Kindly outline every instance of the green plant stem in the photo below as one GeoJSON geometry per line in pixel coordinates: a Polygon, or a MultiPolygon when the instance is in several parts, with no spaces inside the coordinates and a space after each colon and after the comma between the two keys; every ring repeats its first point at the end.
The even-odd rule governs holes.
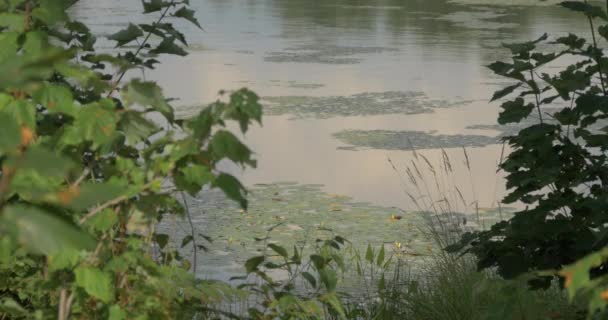
{"type": "MultiPolygon", "coordinates": [[[[164,19],[168,12],[170,8],[175,5],[175,0],[172,0],[170,4],[164,9],[159,18],[152,26],[153,28],[149,31],[144,39],[138,47],[133,56],[137,56],[143,49],[147,43],[152,34],[156,30],[156,26],[164,19]]],[[[125,75],[128,69],[124,69],[119,72],[116,82],[115,81],[107,95],[109,98],[117,88],[120,83],[125,75]]]]}
{"type": "Polygon", "coordinates": [[[195,231],[193,222],[192,221],[191,215],[187,201],[185,195],[183,191],[180,192],[186,211],[186,214],[189,224],[191,231],[193,250],[193,272],[196,276],[197,270],[197,248],[195,231]]]}
{"type": "MultiPolygon", "coordinates": [[[[587,16],[589,23],[591,31],[592,38],[595,54],[595,59],[598,65],[598,70],[600,78],[601,85],[602,91],[605,97],[607,93],[604,82],[604,77],[602,69],[601,58],[598,53],[598,47],[596,38],[594,25],[593,20],[591,16],[587,16]]],[[[587,4],[587,0],[585,0],[585,4],[587,4]]]]}

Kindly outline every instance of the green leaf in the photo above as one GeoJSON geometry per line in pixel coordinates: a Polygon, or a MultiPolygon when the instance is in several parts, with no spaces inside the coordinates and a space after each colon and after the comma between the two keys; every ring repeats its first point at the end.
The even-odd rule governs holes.
{"type": "Polygon", "coordinates": [[[43,176],[64,177],[70,169],[74,168],[75,164],[68,158],[62,156],[40,145],[34,145],[27,149],[23,157],[18,160],[20,162],[13,164],[22,169],[31,169],[36,171],[43,176]]]}
{"type": "Polygon", "coordinates": [[[156,54],[169,54],[182,56],[186,56],[187,52],[181,47],[179,45],[175,44],[175,37],[168,37],[163,39],[159,45],[154,49],[149,51],[151,52],[149,53],[156,54]]]}
{"type": "Polygon", "coordinates": [[[260,264],[262,264],[264,262],[265,258],[264,256],[257,256],[249,259],[245,262],[245,268],[247,273],[251,273],[257,270],[260,264]]]}
{"type": "Polygon", "coordinates": [[[120,47],[144,35],[141,29],[137,26],[131,23],[130,23],[126,29],[121,30],[114,34],[107,37],[111,40],[117,41],[116,47],[120,47]]]}
{"type": "Polygon", "coordinates": [[[142,1],[142,4],[144,8],[144,13],[150,13],[159,11],[166,7],[170,6],[171,2],[164,1],[160,0],[152,0],[148,1],[142,1]]]}
{"type": "Polygon", "coordinates": [[[112,305],[109,309],[109,313],[108,320],[127,320],[127,313],[118,305],[112,305]]]}
{"type": "Polygon", "coordinates": [[[301,274],[309,283],[313,288],[316,288],[317,285],[316,280],[314,276],[308,272],[302,272],[302,274],[301,274]]]}
{"type": "Polygon", "coordinates": [[[3,109],[0,105],[0,110],[12,115],[18,125],[22,127],[24,126],[30,129],[35,130],[37,125],[36,120],[36,106],[32,102],[25,100],[13,100],[7,105],[3,109]]]}
{"type": "Polygon", "coordinates": [[[278,254],[283,257],[286,258],[288,257],[288,253],[286,249],[285,248],[275,244],[271,243],[272,244],[268,244],[269,249],[270,248],[278,254]]]}
{"type": "Polygon", "coordinates": [[[134,79],[125,86],[121,92],[126,106],[139,105],[145,107],[151,107],[162,114],[171,122],[173,121],[174,117],[172,107],[168,104],[163,95],[160,87],[154,82],[143,82],[138,79],[134,79]]]}
{"type": "Polygon", "coordinates": [[[179,168],[179,174],[175,176],[175,182],[178,187],[185,190],[190,194],[194,196],[201,190],[203,186],[214,181],[215,177],[211,171],[208,166],[193,164],[191,164],[185,167],[179,168]]]}
{"type": "Polygon", "coordinates": [[[21,136],[20,129],[17,123],[13,117],[5,112],[0,112],[0,128],[2,128],[2,134],[0,134],[0,154],[1,154],[15,150],[19,145],[21,140],[21,136]]]}
{"type": "Polygon", "coordinates": [[[0,14],[0,27],[4,27],[11,31],[23,32],[25,29],[25,15],[21,14],[9,13],[4,12],[0,14]]]}
{"type": "Polygon", "coordinates": [[[77,111],[74,105],[74,98],[69,88],[65,86],[48,83],[44,83],[39,89],[32,93],[32,96],[35,101],[45,107],[49,113],[63,113],[71,116],[75,115],[77,111]]]}
{"type": "Polygon", "coordinates": [[[582,1],[565,1],[560,3],[561,6],[574,11],[583,13],[588,16],[592,18],[598,17],[604,20],[608,20],[607,16],[603,9],[597,6],[594,6],[582,1]]]}
{"type": "Polygon", "coordinates": [[[81,259],[81,255],[79,250],[68,248],[64,249],[66,250],[62,250],[53,255],[47,256],[48,270],[52,272],[64,269],[70,269],[76,266],[81,259]]]}
{"type": "Polygon", "coordinates": [[[80,267],[75,270],[76,282],[77,285],[82,288],[90,295],[106,303],[108,303],[112,301],[114,297],[114,289],[111,274],[103,271],[97,268],[89,267],[80,267]]]}
{"type": "Polygon", "coordinates": [[[318,270],[321,282],[324,284],[326,289],[330,292],[334,291],[336,287],[337,283],[337,275],[335,271],[329,268],[323,268],[319,270],[318,270]]]}
{"type": "MultiPolygon", "coordinates": [[[[0,34],[0,63],[4,62],[4,61],[15,57],[19,48],[18,41],[20,33],[16,32],[9,32],[5,31],[0,34]]],[[[1,16],[0,14],[0,19],[2,19],[1,16]]]]}
{"type": "Polygon", "coordinates": [[[191,242],[192,242],[194,238],[193,237],[192,235],[188,235],[182,239],[181,248],[183,248],[191,242]]]}
{"type": "Polygon", "coordinates": [[[32,12],[33,17],[42,21],[48,25],[56,24],[57,23],[68,19],[66,12],[67,6],[67,2],[64,0],[41,0],[39,7],[35,8],[32,12]]]}
{"type": "Polygon", "coordinates": [[[10,226],[20,243],[32,252],[52,255],[68,248],[77,249],[90,249],[94,246],[94,242],[90,236],[72,224],[59,218],[54,214],[34,207],[19,205],[16,205],[5,208],[1,219],[6,226],[10,226]]]}
{"type": "Polygon", "coordinates": [[[534,108],[534,105],[530,103],[528,104],[524,104],[524,98],[519,97],[512,101],[508,101],[502,104],[501,107],[503,110],[500,114],[498,120],[498,124],[516,123],[521,121],[530,115],[530,114],[534,108]]]}
{"type": "Polygon", "coordinates": [[[127,140],[127,143],[131,145],[135,145],[144,140],[148,138],[152,135],[160,131],[160,129],[157,125],[143,117],[141,113],[134,111],[127,111],[122,114],[119,124],[118,122],[118,130],[123,132],[127,140]]]}
{"type": "Polygon", "coordinates": [[[319,300],[324,302],[330,306],[332,308],[339,314],[342,319],[346,319],[346,314],[342,305],[342,304],[339,299],[336,295],[335,293],[330,293],[324,295],[319,298],[319,300]]]}
{"type": "Polygon", "coordinates": [[[235,162],[241,164],[247,164],[252,167],[256,167],[256,161],[251,159],[251,152],[248,147],[241,143],[231,132],[225,130],[221,130],[216,132],[210,142],[210,150],[218,161],[223,158],[227,158],[235,162]]]}
{"type": "MultiPolygon", "coordinates": [[[[124,195],[129,191],[126,185],[117,180],[108,181],[99,183],[88,182],[84,183],[76,190],[74,190],[74,194],[70,197],[69,195],[64,199],[62,201],[64,205],[76,211],[82,211],[112,200],[124,195]]],[[[65,192],[70,192],[69,190],[65,192]]]]}
{"type": "Polygon", "coordinates": [[[231,199],[238,202],[243,209],[247,209],[247,201],[245,197],[246,190],[242,184],[234,176],[224,173],[220,173],[216,178],[213,184],[214,186],[219,188],[231,199]]]}
{"type": "Polygon", "coordinates": [[[93,216],[85,222],[85,225],[90,227],[94,230],[103,233],[109,230],[115,226],[119,222],[117,213],[113,210],[108,208],[104,210],[93,216]]]}
{"type": "Polygon", "coordinates": [[[176,18],[177,17],[183,18],[191,22],[197,26],[198,28],[202,29],[202,28],[197,19],[195,18],[194,14],[194,10],[188,9],[188,8],[184,6],[177,11],[173,14],[176,18]]]}
{"type": "Polygon", "coordinates": [[[86,105],[79,109],[77,118],[72,127],[67,128],[62,139],[63,144],[70,145],[76,145],[86,141],[93,142],[93,148],[96,149],[112,142],[116,137],[116,126],[118,117],[114,110],[114,104],[107,100],[101,100],[100,102],[86,105]]]}
{"type": "Polygon", "coordinates": [[[383,264],[385,257],[385,249],[384,245],[382,245],[378,255],[377,258],[376,262],[378,266],[381,266],[383,264]]]}
{"type": "Polygon", "coordinates": [[[370,262],[368,263],[373,263],[374,255],[373,250],[370,244],[368,244],[365,257],[366,261],[370,262]]]}
{"type": "Polygon", "coordinates": [[[511,93],[516,89],[522,85],[522,83],[517,83],[517,84],[509,86],[495,92],[494,93],[490,101],[491,102],[501,98],[511,93]]]}

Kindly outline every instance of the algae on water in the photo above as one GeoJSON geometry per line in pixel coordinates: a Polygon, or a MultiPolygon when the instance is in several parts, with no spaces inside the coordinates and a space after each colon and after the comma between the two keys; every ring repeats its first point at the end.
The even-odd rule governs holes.
{"type": "Polygon", "coordinates": [[[345,130],[334,134],[334,137],[350,146],[339,148],[345,150],[356,150],[359,148],[366,148],[390,150],[432,149],[462,147],[480,147],[492,144],[498,144],[501,138],[481,135],[447,135],[435,134],[417,131],[399,131],[377,130],[345,130]]]}
{"type": "Polygon", "coordinates": [[[451,107],[464,104],[470,101],[451,101],[439,99],[431,99],[424,92],[410,91],[388,91],[386,92],[368,92],[345,96],[326,96],[322,97],[308,96],[286,96],[264,97],[262,101],[265,115],[281,115],[290,114],[297,118],[310,118],[325,119],[338,116],[351,116],[397,114],[411,114],[432,113],[434,109],[451,107]]]}
{"type": "MultiPolygon", "coordinates": [[[[252,256],[259,255],[264,248],[265,242],[276,243],[288,248],[305,243],[314,243],[315,239],[326,237],[330,234],[339,235],[351,241],[355,248],[365,248],[369,243],[375,246],[401,243],[404,254],[414,257],[423,257],[439,249],[424,231],[431,216],[425,213],[405,212],[397,208],[377,206],[369,203],[355,202],[347,196],[326,193],[321,190],[322,185],[305,185],[294,183],[257,184],[248,190],[249,207],[247,211],[243,211],[233,202],[225,198],[221,192],[213,190],[203,192],[195,199],[189,199],[188,203],[197,234],[201,234],[214,240],[210,243],[198,238],[198,245],[205,245],[207,250],[199,253],[199,264],[205,270],[230,276],[242,273],[242,263],[252,256]],[[390,217],[394,215],[400,215],[399,221],[390,217]]],[[[179,239],[189,234],[189,226],[186,220],[175,221],[162,222],[157,231],[175,235],[179,239]]],[[[489,211],[480,216],[486,222],[496,221],[498,216],[496,212],[489,211]]],[[[473,221],[474,217],[469,217],[469,221],[473,221]]]]}
{"type": "Polygon", "coordinates": [[[268,62],[285,63],[309,63],[332,64],[354,64],[358,63],[363,59],[355,56],[365,54],[372,54],[385,52],[398,51],[396,48],[380,47],[354,46],[343,46],[323,44],[316,44],[314,45],[305,45],[286,48],[282,51],[268,52],[264,60],[268,62]]]}

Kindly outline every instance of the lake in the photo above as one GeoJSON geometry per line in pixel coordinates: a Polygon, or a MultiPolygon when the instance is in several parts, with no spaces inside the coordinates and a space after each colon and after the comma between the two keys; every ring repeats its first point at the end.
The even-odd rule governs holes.
{"type": "MultiPolygon", "coordinates": [[[[545,32],[555,37],[570,32],[585,33],[586,23],[580,17],[546,2],[530,5],[533,1],[504,1],[513,5],[489,6],[481,0],[380,0],[374,1],[248,0],[204,0],[191,2],[205,31],[176,21],[190,42],[189,56],[164,58],[157,70],[131,74],[158,81],[168,96],[177,98],[178,113],[186,116],[218,98],[217,91],[248,87],[260,95],[267,106],[262,127],[256,127],[242,139],[257,153],[258,169],[243,171],[226,164],[225,169],[237,175],[246,185],[262,189],[257,195],[268,195],[259,211],[274,210],[277,222],[285,215],[273,203],[287,211],[295,208],[284,204],[290,196],[301,195],[299,211],[314,199],[316,210],[321,206],[330,212],[411,212],[419,208],[408,194],[416,193],[406,172],[416,162],[428,185],[425,191],[437,197],[443,193],[461,203],[461,211],[496,207],[505,192],[502,178],[496,167],[506,151],[497,138],[501,133],[494,128],[500,103],[489,103],[492,92],[510,83],[493,75],[484,65],[509,56],[500,43],[536,39],[545,32]],[[345,202],[330,200],[351,197],[345,202]],[[432,167],[418,157],[425,156],[432,167]],[[254,184],[272,184],[259,187],[254,184]]],[[[114,33],[131,22],[143,21],[139,1],[104,0],[100,1],[81,1],[73,10],[74,16],[90,25],[99,36],[114,33]]],[[[206,232],[220,236],[225,228],[254,226],[255,222],[222,220],[218,212],[217,220],[206,227],[206,232]]],[[[356,235],[361,231],[337,217],[334,222],[343,227],[343,232],[356,235]]],[[[357,217],[367,227],[377,218],[372,215],[357,217]]],[[[290,231],[297,231],[302,225],[289,220],[290,231]]],[[[100,40],[99,46],[111,51],[110,43],[100,40]]],[[[224,242],[244,241],[235,235],[224,242]]],[[[231,256],[226,251],[217,249],[218,256],[231,256]]],[[[270,221],[259,218],[257,224],[268,225],[270,221]]],[[[376,232],[383,233],[382,224],[376,232]]],[[[243,249],[245,254],[256,251],[243,249]]]]}

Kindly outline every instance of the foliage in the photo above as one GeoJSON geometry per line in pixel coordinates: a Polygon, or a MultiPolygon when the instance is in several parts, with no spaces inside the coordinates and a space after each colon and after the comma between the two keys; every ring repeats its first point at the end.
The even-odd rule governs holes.
{"type": "MultiPolygon", "coordinates": [[[[608,138],[605,123],[608,113],[607,71],[608,61],[598,43],[608,38],[607,14],[603,8],[589,4],[585,1],[564,1],[561,6],[585,14],[591,30],[591,41],[570,33],[549,43],[547,34],[534,41],[503,45],[512,52],[512,62],[495,62],[488,66],[495,74],[514,80],[514,84],[496,92],[491,100],[501,99],[515,92],[520,94],[502,103],[498,122],[504,124],[521,122],[536,116],[536,122],[506,139],[513,150],[501,165],[507,176],[507,187],[511,190],[504,200],[505,203],[523,203],[526,207],[509,220],[498,223],[489,230],[465,235],[460,243],[447,249],[458,250],[470,244],[467,250],[479,257],[479,268],[496,268],[503,277],[512,278],[529,271],[557,269],[572,264],[561,273],[566,276],[565,285],[573,296],[579,290],[593,293],[590,303],[591,311],[605,308],[606,300],[601,299],[606,277],[605,265],[597,253],[574,264],[578,260],[608,244],[606,229],[608,205],[608,138]],[[559,64],[560,59],[569,59],[569,65],[557,73],[550,73],[549,64],[559,64]],[[556,49],[547,53],[537,49],[540,45],[556,49]],[[557,110],[550,108],[551,104],[559,106],[557,110]]],[[[529,283],[535,287],[546,287],[550,282],[552,273],[539,273],[529,283]]]]}
{"type": "MultiPolygon", "coordinates": [[[[268,237],[258,240],[266,243],[266,249],[262,255],[253,257],[246,261],[245,266],[248,276],[244,277],[236,277],[232,279],[249,280],[238,287],[245,288],[256,298],[257,303],[248,310],[249,317],[256,319],[345,319],[346,315],[337,291],[339,271],[345,267],[343,259],[339,252],[347,242],[342,237],[336,236],[315,240],[314,252],[307,257],[304,255],[306,244],[294,246],[292,251],[276,243],[270,242],[268,237]]],[[[270,227],[269,232],[274,229],[270,227]]]]}
{"type": "MultiPolygon", "coordinates": [[[[230,160],[244,167],[256,166],[251,151],[226,128],[227,122],[235,121],[244,134],[252,123],[261,121],[261,109],[256,95],[244,88],[211,105],[189,120],[175,119],[172,107],[156,83],[135,78],[134,70],[154,68],[162,54],[185,55],[186,38],[169,22],[182,17],[200,27],[187,1],[163,0],[142,1],[144,13],[156,19],[154,23],[131,24],[107,38],[116,42],[116,55],[95,53],[95,37],[85,24],[71,20],[65,11],[76,1],[66,0],[1,0],[0,5],[0,174],[0,314],[2,318],[94,318],[127,319],[191,318],[195,313],[205,311],[206,305],[235,291],[225,284],[196,280],[190,272],[190,265],[170,243],[168,235],[155,233],[155,226],[164,214],[185,214],[182,205],[173,197],[173,192],[185,191],[193,195],[207,187],[217,187],[246,208],[245,189],[235,177],[217,170],[218,161],[230,160]],[[126,46],[137,42],[135,49],[126,46]]],[[[191,238],[172,240],[187,246],[191,238]]]]}

